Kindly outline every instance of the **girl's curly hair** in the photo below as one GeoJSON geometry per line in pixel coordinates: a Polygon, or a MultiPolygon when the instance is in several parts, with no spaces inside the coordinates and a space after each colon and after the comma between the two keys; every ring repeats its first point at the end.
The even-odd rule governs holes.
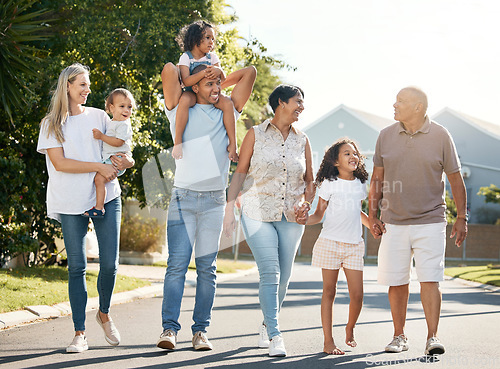
{"type": "Polygon", "coordinates": [[[340,147],[345,144],[350,144],[354,147],[359,158],[359,162],[357,168],[352,174],[364,184],[368,178],[368,173],[366,170],[364,162],[365,157],[361,155],[355,142],[347,137],[338,140],[326,151],[319,169],[316,176],[315,184],[318,188],[325,179],[336,180],[339,174],[338,168],[334,164],[338,162],[340,147]]]}
{"type": "Polygon", "coordinates": [[[194,22],[183,27],[175,39],[176,41],[184,52],[193,50],[192,49],[196,46],[200,45],[203,35],[204,31],[208,28],[214,28],[211,24],[203,20],[199,20],[194,22]]]}

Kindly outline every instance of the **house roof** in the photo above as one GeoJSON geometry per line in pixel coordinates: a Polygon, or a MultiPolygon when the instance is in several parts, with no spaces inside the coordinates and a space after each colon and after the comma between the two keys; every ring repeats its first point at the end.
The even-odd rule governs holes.
{"type": "Polygon", "coordinates": [[[305,132],[328,118],[340,110],[344,110],[358,119],[366,125],[373,128],[374,130],[379,131],[384,128],[393,123],[394,123],[394,120],[387,119],[382,117],[359,110],[348,107],[343,104],[341,104],[335,108],[307,126],[303,128],[304,133],[305,132]]]}
{"type": "Polygon", "coordinates": [[[499,140],[500,140],[500,125],[484,121],[479,119],[457,111],[447,107],[446,107],[440,111],[433,116],[433,119],[437,119],[442,113],[447,112],[453,115],[471,125],[477,129],[499,140]]]}

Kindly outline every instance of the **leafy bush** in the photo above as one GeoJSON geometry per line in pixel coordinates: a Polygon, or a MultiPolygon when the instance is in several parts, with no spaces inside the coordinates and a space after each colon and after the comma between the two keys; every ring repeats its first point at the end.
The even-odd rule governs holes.
{"type": "Polygon", "coordinates": [[[145,219],[138,215],[132,217],[128,216],[124,216],[122,220],[120,239],[120,250],[125,251],[152,252],[159,251],[161,234],[165,231],[165,227],[158,223],[157,219],[153,218],[145,219]]]}

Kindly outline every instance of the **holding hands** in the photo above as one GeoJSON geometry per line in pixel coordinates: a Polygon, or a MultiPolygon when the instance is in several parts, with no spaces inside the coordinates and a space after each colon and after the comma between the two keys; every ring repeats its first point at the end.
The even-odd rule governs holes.
{"type": "Polygon", "coordinates": [[[375,239],[381,238],[382,234],[386,232],[385,225],[380,219],[376,218],[369,218],[369,228],[371,233],[375,239]]]}
{"type": "Polygon", "coordinates": [[[306,224],[309,217],[310,203],[306,201],[304,201],[298,206],[296,205],[294,206],[296,221],[299,224],[305,225],[306,224]]]}

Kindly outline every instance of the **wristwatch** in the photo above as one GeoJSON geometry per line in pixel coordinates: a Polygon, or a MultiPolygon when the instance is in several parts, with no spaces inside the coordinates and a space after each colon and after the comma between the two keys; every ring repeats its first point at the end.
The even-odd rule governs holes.
{"type": "Polygon", "coordinates": [[[459,214],[458,216],[457,214],[457,219],[464,219],[467,223],[469,219],[469,215],[467,214],[459,214]]]}

